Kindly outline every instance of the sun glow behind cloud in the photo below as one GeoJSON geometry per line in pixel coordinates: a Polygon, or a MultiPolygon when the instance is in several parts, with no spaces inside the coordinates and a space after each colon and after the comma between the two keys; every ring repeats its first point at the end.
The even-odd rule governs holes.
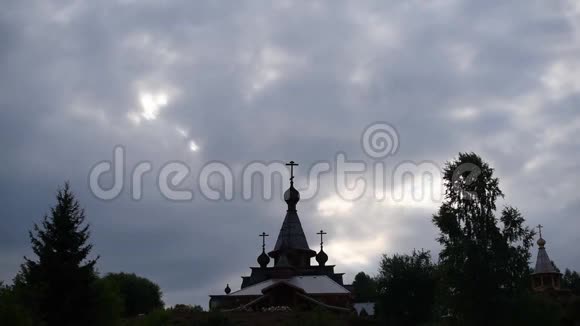
{"type": "Polygon", "coordinates": [[[141,110],[127,112],[127,118],[136,125],[140,125],[143,120],[150,121],[158,119],[161,109],[169,104],[169,96],[167,92],[163,91],[154,92],[144,91],[140,91],[137,96],[137,100],[141,110]]]}
{"type": "Polygon", "coordinates": [[[189,143],[189,149],[193,152],[197,152],[199,150],[199,146],[192,140],[190,140],[189,143]]]}
{"type": "MultiPolygon", "coordinates": [[[[162,109],[168,106],[172,97],[169,91],[163,90],[156,91],[138,91],[137,100],[141,110],[137,110],[128,112],[127,117],[135,126],[139,126],[143,122],[157,122],[157,124],[164,122],[162,125],[173,124],[169,121],[164,121],[160,121],[162,109]]],[[[172,128],[186,145],[188,150],[192,152],[196,152],[200,150],[199,145],[190,137],[190,133],[187,129],[178,125],[172,128]]],[[[175,95],[175,90],[171,94],[175,95]]]]}
{"type": "Polygon", "coordinates": [[[187,141],[188,149],[193,152],[196,152],[200,150],[199,146],[194,140],[190,138],[189,133],[188,131],[180,127],[176,127],[175,129],[179,136],[180,136],[187,141]]]}
{"type": "Polygon", "coordinates": [[[144,92],[139,95],[139,99],[143,112],[142,110],[141,116],[147,120],[153,120],[157,119],[160,109],[168,104],[168,97],[166,93],[160,92],[156,94],[148,93],[144,92]]]}

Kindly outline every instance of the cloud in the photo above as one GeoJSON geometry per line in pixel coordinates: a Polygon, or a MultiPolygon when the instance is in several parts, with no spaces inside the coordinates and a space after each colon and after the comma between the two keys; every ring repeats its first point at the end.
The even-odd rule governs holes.
{"type": "MultiPolygon", "coordinates": [[[[232,3],[125,1],[111,1],[66,3],[59,1],[6,2],[0,21],[0,68],[0,144],[3,152],[0,193],[5,204],[0,233],[0,279],[10,280],[18,269],[19,257],[30,252],[26,233],[52,205],[56,186],[69,179],[89,215],[100,272],[128,271],[150,277],[164,288],[166,303],[207,304],[207,293],[221,293],[227,282],[234,288],[261,251],[258,234],[267,231],[271,248],[284,216],[285,204],[280,199],[243,201],[238,193],[233,201],[209,202],[195,191],[193,203],[172,203],[159,194],[155,174],[167,161],[185,161],[192,173],[183,185],[192,188],[204,163],[216,160],[230,165],[236,173],[248,162],[299,160],[298,176],[317,161],[332,161],[340,150],[351,159],[372,163],[359,146],[363,128],[376,121],[387,121],[399,130],[400,150],[385,162],[390,167],[404,161],[445,163],[460,151],[476,151],[493,165],[506,195],[506,202],[520,207],[531,225],[544,224],[550,254],[559,266],[580,269],[573,244],[580,240],[573,231],[580,227],[577,217],[580,151],[578,114],[580,29],[576,2],[563,0],[543,3],[465,2],[452,0],[388,2],[318,1],[307,4],[288,1],[272,4],[254,1],[232,3]],[[123,145],[127,154],[127,171],[141,161],[151,161],[154,170],[144,177],[143,200],[133,201],[126,186],[118,199],[110,202],[99,201],[88,191],[88,172],[98,162],[111,159],[114,145],[123,145]]],[[[373,274],[382,253],[408,252],[417,247],[438,251],[430,218],[438,205],[380,202],[365,198],[349,204],[336,199],[333,183],[325,179],[316,198],[298,204],[303,224],[313,249],[318,229],[326,229],[329,256],[348,279],[361,269],[373,274]]]]}

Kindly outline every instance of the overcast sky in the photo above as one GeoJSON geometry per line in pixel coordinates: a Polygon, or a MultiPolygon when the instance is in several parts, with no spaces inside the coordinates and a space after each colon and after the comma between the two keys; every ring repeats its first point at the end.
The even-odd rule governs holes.
{"type": "MultiPolygon", "coordinates": [[[[521,209],[530,226],[543,223],[548,252],[559,267],[580,270],[580,194],[580,6],[577,1],[480,1],[428,0],[380,1],[46,1],[4,0],[0,16],[0,136],[2,168],[0,172],[0,280],[11,281],[30,248],[27,232],[53,205],[56,188],[68,179],[88,214],[99,272],[135,272],[160,284],[167,304],[207,304],[209,294],[221,294],[227,282],[236,290],[261,251],[259,233],[269,232],[268,248],[272,249],[286,210],[278,189],[272,200],[242,198],[237,175],[233,201],[207,201],[194,187],[202,165],[217,160],[239,173],[249,162],[298,161],[296,185],[304,188],[309,167],[320,161],[332,163],[339,152],[354,160],[377,163],[360,148],[363,128],[377,121],[387,122],[398,130],[399,150],[384,160],[390,168],[401,162],[432,162],[442,165],[462,151],[475,151],[495,168],[508,203],[521,209]],[[128,176],[120,197],[109,201],[96,198],[89,189],[89,172],[98,161],[111,160],[116,144],[125,147],[127,172],[140,161],[152,162],[153,170],[143,178],[143,199],[132,201],[128,176]],[[192,174],[178,187],[194,189],[194,200],[184,202],[167,201],[157,188],[156,172],[166,163],[176,161],[186,163],[192,174]]],[[[375,274],[381,253],[404,253],[420,247],[439,252],[431,219],[439,204],[431,201],[380,202],[366,196],[351,203],[339,198],[330,173],[322,178],[317,196],[299,203],[298,210],[311,247],[318,250],[318,229],[328,232],[324,248],[347,282],[360,270],[375,274]]]]}

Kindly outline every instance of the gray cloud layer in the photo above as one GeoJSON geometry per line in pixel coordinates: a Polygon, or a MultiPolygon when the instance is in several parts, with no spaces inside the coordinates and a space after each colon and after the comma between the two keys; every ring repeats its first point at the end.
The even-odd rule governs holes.
{"type": "MultiPolygon", "coordinates": [[[[141,160],[152,161],[155,170],[168,161],[183,160],[196,172],[207,161],[220,160],[238,169],[250,161],[298,160],[303,170],[318,160],[332,160],[339,150],[352,159],[367,159],[359,145],[362,129],[374,121],[387,121],[397,127],[401,138],[400,150],[388,163],[429,160],[441,164],[461,151],[477,151],[495,167],[510,204],[520,207],[531,225],[544,224],[550,254],[559,266],[580,269],[578,208],[580,114],[580,7],[573,1],[472,2],[448,0],[420,1],[315,1],[165,2],[120,0],[116,1],[5,1],[0,16],[0,140],[3,168],[0,172],[0,196],[3,208],[0,232],[0,279],[11,280],[29,249],[27,231],[52,206],[56,186],[69,179],[88,213],[101,272],[130,271],[149,277],[162,285],[167,303],[207,303],[207,293],[220,293],[227,282],[236,287],[259,253],[259,232],[268,231],[272,245],[284,215],[284,202],[255,199],[248,201],[208,202],[198,195],[192,203],[169,202],[157,193],[154,178],[145,178],[145,199],[132,202],[127,187],[118,199],[106,203],[91,196],[87,181],[90,168],[99,161],[110,159],[116,143],[126,147],[129,166],[141,160]],[[158,112],[149,102],[162,101],[158,112]],[[192,139],[200,150],[188,150],[192,139]]],[[[380,253],[405,252],[422,247],[438,251],[430,219],[437,206],[392,205],[363,200],[347,205],[334,201],[332,183],[326,178],[316,199],[299,203],[300,214],[312,247],[316,247],[316,230],[327,230],[330,259],[351,277],[359,270],[375,272],[380,253]],[[331,211],[320,210],[324,199],[331,211]]]]}

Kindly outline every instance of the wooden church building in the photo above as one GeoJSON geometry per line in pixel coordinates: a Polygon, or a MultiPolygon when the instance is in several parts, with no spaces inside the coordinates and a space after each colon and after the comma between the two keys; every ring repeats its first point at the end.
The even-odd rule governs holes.
{"type": "Polygon", "coordinates": [[[538,246],[538,251],[535,268],[532,274],[532,289],[536,292],[560,295],[565,295],[570,294],[570,290],[561,288],[562,274],[553,261],[549,257],[546,248],[546,241],[542,236],[542,225],[538,225],[539,233],[539,238],[537,242],[538,246]]]}
{"type": "Polygon", "coordinates": [[[303,230],[296,207],[300,199],[300,194],[294,187],[293,178],[293,169],[297,164],[292,161],[288,164],[291,170],[290,187],[284,192],[284,199],[287,205],[287,211],[274,248],[266,255],[265,244],[265,238],[268,234],[262,233],[262,252],[257,259],[258,267],[251,267],[251,275],[243,276],[240,290],[232,292],[227,284],[224,295],[210,295],[209,306],[211,310],[234,311],[262,311],[266,309],[278,309],[307,310],[317,308],[348,312],[352,311],[353,299],[351,292],[343,284],[343,273],[335,273],[333,265],[325,265],[329,258],[323,249],[323,230],[318,233],[321,238],[320,249],[318,253],[310,248],[303,230]],[[312,258],[316,260],[317,265],[312,265],[312,258]]]}

